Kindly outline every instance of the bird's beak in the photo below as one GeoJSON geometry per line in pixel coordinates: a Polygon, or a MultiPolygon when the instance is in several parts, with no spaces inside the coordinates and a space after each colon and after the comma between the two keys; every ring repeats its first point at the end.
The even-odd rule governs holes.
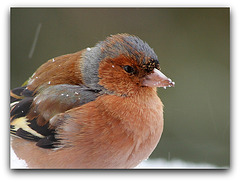
{"type": "Polygon", "coordinates": [[[173,81],[171,79],[166,77],[162,72],[155,68],[154,68],[153,72],[148,75],[144,76],[141,80],[142,84],[142,86],[155,87],[164,87],[164,88],[168,87],[172,87],[173,86],[174,88],[175,82],[171,82],[173,81]]]}

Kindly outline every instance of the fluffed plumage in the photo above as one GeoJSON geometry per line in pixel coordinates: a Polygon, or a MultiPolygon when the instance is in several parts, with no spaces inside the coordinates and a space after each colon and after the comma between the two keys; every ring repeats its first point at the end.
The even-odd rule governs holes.
{"type": "Polygon", "coordinates": [[[163,128],[163,105],[156,92],[156,87],[169,87],[174,86],[174,82],[161,73],[158,58],[149,45],[137,37],[126,34],[117,34],[109,37],[104,41],[98,43],[93,47],[75,53],[57,57],[50,60],[37,69],[24,86],[11,90],[11,118],[10,129],[13,136],[12,146],[18,157],[24,159],[30,168],[131,168],[137,166],[142,160],[147,159],[155,148],[161,136],[163,128]]]}

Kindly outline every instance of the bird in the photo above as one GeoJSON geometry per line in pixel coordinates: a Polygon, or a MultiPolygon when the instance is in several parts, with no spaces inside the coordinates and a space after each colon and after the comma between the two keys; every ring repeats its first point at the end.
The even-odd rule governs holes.
{"type": "Polygon", "coordinates": [[[124,33],[107,36],[104,41],[100,41],[93,47],[73,53],[55,57],[42,64],[22,86],[10,90],[10,123],[11,145],[16,155],[27,163],[28,168],[49,169],[124,169],[133,168],[149,157],[156,147],[161,137],[163,130],[163,104],[157,93],[157,87],[172,87],[176,84],[160,71],[160,63],[156,54],[151,47],[137,36],[124,33]]]}

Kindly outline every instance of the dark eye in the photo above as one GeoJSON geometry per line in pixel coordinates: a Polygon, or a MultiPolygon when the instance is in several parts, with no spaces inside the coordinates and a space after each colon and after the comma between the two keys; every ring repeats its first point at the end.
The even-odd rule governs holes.
{"type": "Polygon", "coordinates": [[[134,72],[134,68],[128,65],[127,65],[123,67],[126,72],[129,73],[133,73],[134,72]]]}

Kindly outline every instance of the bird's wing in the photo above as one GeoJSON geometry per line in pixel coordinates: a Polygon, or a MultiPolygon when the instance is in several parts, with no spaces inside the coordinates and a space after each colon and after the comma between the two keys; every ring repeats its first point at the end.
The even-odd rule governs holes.
{"type": "Polygon", "coordinates": [[[10,94],[11,98],[10,113],[11,120],[10,124],[11,134],[28,140],[37,141],[37,145],[41,147],[48,148],[52,148],[57,141],[54,136],[55,134],[55,129],[64,119],[63,113],[73,108],[83,105],[96,99],[100,94],[100,90],[93,90],[82,85],[78,85],[60,84],[61,85],[56,85],[40,88],[35,92],[28,90],[27,87],[21,87],[11,90],[10,94]]]}
{"type": "Polygon", "coordinates": [[[40,87],[42,87],[46,85],[53,85],[64,84],[77,85],[84,84],[82,78],[81,68],[82,56],[82,51],[78,52],[57,57],[54,58],[49,60],[38,68],[36,71],[29,79],[25,84],[26,84],[28,89],[32,91],[36,90],[40,87]]]}

